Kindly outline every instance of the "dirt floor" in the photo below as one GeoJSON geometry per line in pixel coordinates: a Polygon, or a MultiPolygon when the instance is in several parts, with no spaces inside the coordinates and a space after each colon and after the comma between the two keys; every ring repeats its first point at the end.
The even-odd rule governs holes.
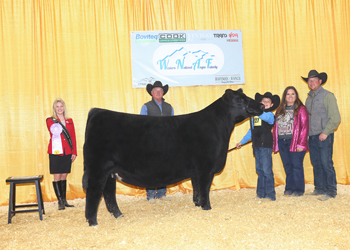
{"type": "MultiPolygon", "coordinates": [[[[228,190],[212,191],[210,194],[212,210],[204,211],[194,205],[192,201],[192,195],[178,193],[171,196],[172,201],[159,201],[155,204],[149,204],[145,198],[136,198],[132,196],[117,195],[117,200],[124,217],[116,219],[108,213],[102,199],[98,213],[98,226],[89,227],[84,217],[85,205],[85,199],[79,199],[69,202],[76,207],[58,211],[56,202],[45,203],[45,214],[41,222],[37,213],[20,213],[13,217],[11,224],[7,224],[8,216],[8,206],[0,206],[0,249],[143,249],[320,249],[350,249],[350,186],[338,185],[338,196],[334,199],[319,202],[315,196],[289,197],[283,196],[284,186],[276,187],[277,201],[256,198],[255,189],[228,190]]],[[[313,191],[313,185],[306,185],[306,193],[313,191]]]]}

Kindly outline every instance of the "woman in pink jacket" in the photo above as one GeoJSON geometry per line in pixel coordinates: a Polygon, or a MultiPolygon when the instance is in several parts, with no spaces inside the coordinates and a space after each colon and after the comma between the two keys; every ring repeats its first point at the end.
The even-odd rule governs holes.
{"type": "Polygon", "coordinates": [[[273,132],[273,136],[274,142],[273,149],[275,153],[279,151],[286,174],[286,182],[284,194],[286,196],[302,196],[305,190],[305,186],[303,162],[305,154],[308,149],[308,142],[309,120],[308,112],[301,100],[299,98],[297,90],[293,86],[289,86],[284,91],[281,104],[277,110],[275,117],[276,117],[273,132]]]}

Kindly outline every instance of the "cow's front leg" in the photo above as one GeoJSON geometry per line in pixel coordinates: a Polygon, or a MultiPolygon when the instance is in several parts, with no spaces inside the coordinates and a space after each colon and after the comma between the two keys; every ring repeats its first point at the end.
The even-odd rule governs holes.
{"type": "Polygon", "coordinates": [[[191,180],[193,188],[193,201],[196,207],[197,206],[201,206],[201,203],[199,189],[198,182],[197,178],[193,177],[192,176],[191,180]]]}
{"type": "Polygon", "coordinates": [[[110,213],[114,215],[115,218],[123,217],[123,215],[119,209],[119,208],[116,201],[116,179],[114,178],[114,174],[110,174],[107,180],[107,182],[103,192],[103,194],[107,208],[110,213]]]}
{"type": "Polygon", "coordinates": [[[198,182],[200,198],[200,204],[203,210],[209,210],[211,209],[209,195],[210,187],[212,182],[213,176],[201,175],[198,181],[198,182]]]}

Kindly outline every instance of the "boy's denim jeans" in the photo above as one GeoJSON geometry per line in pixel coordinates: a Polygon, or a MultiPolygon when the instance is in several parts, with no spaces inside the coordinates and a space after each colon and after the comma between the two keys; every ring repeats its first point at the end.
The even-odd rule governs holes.
{"type": "Polygon", "coordinates": [[[334,133],[329,135],[325,141],[319,141],[319,135],[309,136],[309,150],[311,162],[313,166],[314,178],[314,185],[317,192],[326,194],[334,198],[337,194],[337,183],[335,170],[333,164],[332,155],[333,157],[333,151],[334,133]]]}
{"type": "Polygon", "coordinates": [[[257,196],[260,198],[268,198],[272,200],[276,200],[276,196],[274,184],[274,175],[272,169],[272,148],[268,148],[256,147],[254,149],[256,165],[256,171],[258,175],[257,192],[257,196]]]}

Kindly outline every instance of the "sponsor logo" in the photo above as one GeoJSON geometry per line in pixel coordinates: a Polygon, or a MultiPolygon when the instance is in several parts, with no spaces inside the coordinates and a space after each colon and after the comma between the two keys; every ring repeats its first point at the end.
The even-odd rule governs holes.
{"type": "Polygon", "coordinates": [[[191,41],[195,41],[200,40],[204,41],[205,40],[209,40],[213,38],[213,34],[209,33],[189,33],[188,36],[189,34],[188,40],[191,41]]]}
{"type": "Polygon", "coordinates": [[[145,77],[147,78],[143,78],[133,84],[133,87],[144,87],[148,85],[146,84],[152,84],[158,79],[156,79],[152,77],[147,77],[149,78],[145,77]]]}
{"type": "Polygon", "coordinates": [[[227,36],[227,34],[221,33],[212,34],[214,35],[214,38],[226,38],[227,36]]]}
{"type": "Polygon", "coordinates": [[[215,76],[215,81],[216,83],[229,84],[236,84],[240,82],[241,82],[241,77],[239,76],[215,76]]]}
{"type": "Polygon", "coordinates": [[[232,33],[232,31],[229,35],[230,38],[232,39],[236,37],[238,40],[238,33],[232,33]]]}
{"type": "Polygon", "coordinates": [[[229,35],[229,38],[231,39],[227,39],[227,42],[238,42],[239,41],[238,38],[238,33],[234,33],[232,31],[229,35]]]}
{"type": "Polygon", "coordinates": [[[135,42],[138,43],[153,43],[157,41],[158,37],[158,35],[154,35],[146,34],[144,35],[140,34],[136,34],[135,38],[135,42]]]}
{"type": "Polygon", "coordinates": [[[167,44],[159,47],[155,52],[153,56],[153,66],[160,74],[169,76],[170,75],[195,75],[214,74],[218,72],[223,68],[224,60],[224,54],[221,49],[217,46],[213,44],[189,44],[185,45],[173,44],[167,44]]]}
{"type": "Polygon", "coordinates": [[[159,40],[160,44],[162,42],[186,42],[186,33],[160,33],[159,36],[159,40]]]}

